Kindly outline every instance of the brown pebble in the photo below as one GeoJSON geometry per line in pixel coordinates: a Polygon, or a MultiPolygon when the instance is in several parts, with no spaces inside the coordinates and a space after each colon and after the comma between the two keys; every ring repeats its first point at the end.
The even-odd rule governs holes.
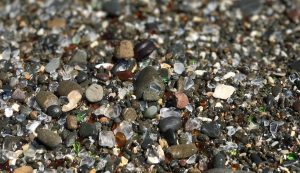
{"type": "Polygon", "coordinates": [[[63,18],[55,18],[53,19],[48,21],[47,24],[48,28],[65,28],[66,24],[66,20],[63,18]]]}
{"type": "Polygon", "coordinates": [[[78,125],[76,116],[70,115],[68,115],[67,118],[67,128],[70,130],[74,130],[78,128],[78,125]]]}
{"type": "Polygon", "coordinates": [[[182,109],[186,107],[189,103],[189,101],[187,95],[182,92],[176,92],[175,94],[176,100],[177,104],[176,102],[176,107],[180,109],[182,109]]]}
{"type": "Polygon", "coordinates": [[[30,112],[29,116],[31,120],[36,120],[38,116],[38,112],[37,111],[34,111],[30,112]]]}
{"type": "Polygon", "coordinates": [[[12,172],[15,173],[32,173],[33,172],[33,168],[30,166],[24,166],[17,168],[12,172]]]}
{"type": "Polygon", "coordinates": [[[195,144],[181,144],[179,145],[175,145],[168,148],[168,150],[174,159],[182,159],[192,156],[192,155],[197,153],[198,149],[195,144]]]}
{"type": "Polygon", "coordinates": [[[134,75],[133,74],[131,71],[127,70],[128,71],[121,71],[116,73],[116,75],[120,80],[125,81],[126,81],[133,78],[134,75]]]}
{"type": "Polygon", "coordinates": [[[54,105],[58,105],[58,100],[57,96],[52,93],[53,92],[47,91],[40,91],[36,96],[36,100],[40,107],[46,110],[49,106],[54,105]]]}
{"type": "Polygon", "coordinates": [[[116,57],[120,59],[129,59],[134,57],[134,53],[133,46],[132,42],[128,40],[124,40],[122,41],[121,41],[116,49],[116,57]]]}
{"type": "Polygon", "coordinates": [[[135,109],[133,108],[126,108],[122,110],[124,111],[122,113],[124,120],[129,121],[135,121],[138,115],[137,114],[135,109]]]}
{"type": "Polygon", "coordinates": [[[125,135],[121,132],[117,132],[115,136],[115,140],[118,147],[120,148],[125,146],[126,144],[126,139],[125,135]]]}
{"type": "Polygon", "coordinates": [[[293,103],[293,109],[298,112],[300,112],[300,101],[297,101],[293,103]]]}
{"type": "Polygon", "coordinates": [[[72,81],[63,81],[59,83],[59,87],[57,89],[58,94],[61,96],[68,96],[70,92],[75,91],[73,90],[77,90],[81,95],[83,94],[83,90],[81,86],[77,83],[72,81]]]}

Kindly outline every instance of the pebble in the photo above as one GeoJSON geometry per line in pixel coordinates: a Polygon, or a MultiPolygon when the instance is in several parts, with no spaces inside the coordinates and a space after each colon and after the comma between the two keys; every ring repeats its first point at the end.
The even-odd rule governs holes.
{"type": "Polygon", "coordinates": [[[101,146],[108,147],[112,148],[110,147],[114,147],[115,143],[115,137],[113,132],[111,131],[101,131],[99,135],[99,145],[101,146]]]}
{"type": "Polygon", "coordinates": [[[97,135],[97,129],[95,125],[96,124],[92,124],[84,122],[85,123],[81,123],[79,130],[79,135],[80,137],[84,137],[95,136],[97,135]]]}
{"type": "Polygon", "coordinates": [[[87,64],[87,55],[86,51],[79,49],[78,49],[73,56],[70,61],[70,64],[85,64],[83,65],[87,64]]]}
{"type": "Polygon", "coordinates": [[[165,138],[168,143],[169,146],[174,145],[178,144],[177,143],[177,137],[176,132],[174,132],[174,131],[170,129],[166,131],[167,132],[162,133],[163,138],[165,138]]]}
{"type": "Polygon", "coordinates": [[[22,166],[18,168],[17,168],[12,172],[14,173],[33,173],[33,168],[30,166],[22,166]]]}
{"type": "Polygon", "coordinates": [[[62,115],[62,111],[60,106],[58,105],[52,105],[48,107],[47,110],[47,114],[52,117],[57,118],[61,116],[62,115]]]}
{"type": "Polygon", "coordinates": [[[62,143],[62,139],[61,138],[58,134],[53,132],[53,131],[46,129],[37,129],[36,131],[38,140],[46,146],[52,149],[56,147],[60,144],[62,143]]]}
{"type": "Polygon", "coordinates": [[[53,105],[57,105],[59,104],[57,96],[52,93],[53,92],[47,91],[40,91],[36,96],[36,100],[40,107],[46,110],[49,106],[53,105]]]}
{"type": "Polygon", "coordinates": [[[56,69],[58,69],[60,65],[60,58],[55,58],[51,59],[47,65],[45,67],[45,71],[51,74],[52,73],[56,71],[56,69]]]}
{"type": "Polygon", "coordinates": [[[76,116],[70,115],[68,115],[66,119],[67,127],[69,130],[76,130],[78,128],[78,124],[76,116]]]}
{"type": "Polygon", "coordinates": [[[25,92],[18,88],[13,92],[12,97],[12,99],[19,101],[24,101],[26,97],[25,92]]]}
{"type": "Polygon", "coordinates": [[[161,119],[160,118],[159,124],[159,128],[161,132],[166,132],[168,130],[176,131],[181,127],[182,123],[181,118],[176,116],[172,116],[170,117],[165,118],[161,119]]]}
{"type": "Polygon", "coordinates": [[[212,168],[214,169],[210,169],[205,172],[208,173],[234,173],[232,172],[237,173],[255,173],[251,171],[236,170],[234,171],[231,169],[217,168],[212,168]]]}
{"type": "Polygon", "coordinates": [[[183,159],[191,156],[197,153],[198,149],[195,144],[182,144],[178,145],[175,145],[168,148],[168,150],[174,159],[183,159]]]}
{"type": "Polygon", "coordinates": [[[281,89],[282,91],[281,87],[277,86],[273,86],[275,87],[272,87],[272,94],[275,98],[280,92],[281,94],[281,89]]]}
{"type": "Polygon", "coordinates": [[[291,63],[290,64],[289,66],[293,69],[299,72],[300,72],[300,60],[296,60],[298,61],[295,61],[291,63]]]}
{"type": "Polygon", "coordinates": [[[87,73],[86,73],[82,71],[80,71],[76,77],[77,78],[75,78],[78,83],[81,83],[87,80],[88,78],[88,77],[87,73]]]}
{"type": "Polygon", "coordinates": [[[250,157],[252,161],[253,162],[258,165],[262,162],[262,160],[258,154],[256,153],[251,153],[250,157]]]}
{"type": "Polygon", "coordinates": [[[189,102],[188,98],[186,94],[182,92],[177,92],[175,93],[176,101],[176,107],[180,109],[182,109],[186,107],[189,103],[189,102]]]}
{"type": "Polygon", "coordinates": [[[121,7],[119,1],[120,0],[108,0],[110,1],[106,1],[103,5],[103,9],[106,13],[107,12],[108,15],[113,16],[119,16],[121,13],[121,7]]]}
{"type": "Polygon", "coordinates": [[[77,132],[75,131],[69,132],[71,131],[65,130],[64,129],[63,134],[62,138],[63,136],[63,141],[66,146],[66,147],[70,147],[75,143],[78,136],[77,137],[77,132]]]}
{"type": "Polygon", "coordinates": [[[174,72],[178,74],[182,74],[185,70],[185,67],[183,63],[174,63],[174,72]]]}
{"type": "Polygon", "coordinates": [[[61,96],[68,96],[68,94],[72,91],[76,90],[79,91],[80,94],[84,93],[83,92],[82,88],[78,83],[68,80],[66,81],[62,81],[60,82],[58,87],[57,89],[57,93],[61,96]]]}
{"type": "Polygon", "coordinates": [[[211,122],[207,123],[203,123],[203,125],[201,127],[201,132],[212,138],[218,138],[220,136],[221,132],[221,128],[219,124],[215,122],[211,122]]]}
{"type": "Polygon", "coordinates": [[[213,168],[225,168],[226,159],[226,155],[221,152],[220,152],[214,156],[212,162],[213,168]]]}
{"type": "Polygon", "coordinates": [[[146,101],[156,101],[160,99],[164,92],[165,88],[163,81],[159,74],[157,70],[150,66],[149,66],[145,68],[138,74],[136,81],[135,79],[134,84],[134,93],[138,99],[142,99],[146,101]]]}
{"type": "Polygon", "coordinates": [[[116,57],[120,59],[129,59],[134,57],[134,52],[133,48],[134,50],[133,43],[131,41],[127,40],[122,40],[116,48],[116,57]]]}
{"type": "Polygon", "coordinates": [[[300,112],[300,101],[296,101],[292,104],[294,105],[292,106],[295,111],[300,112]]]}
{"type": "Polygon", "coordinates": [[[103,96],[103,89],[101,85],[95,84],[91,84],[93,85],[90,85],[87,89],[85,93],[86,97],[89,102],[97,102],[102,100],[103,96]]]}
{"type": "Polygon", "coordinates": [[[155,118],[155,117],[157,114],[158,109],[156,105],[155,107],[154,105],[149,107],[143,112],[143,116],[146,118],[151,118],[149,119],[155,118]]]}
{"type": "Polygon", "coordinates": [[[227,99],[234,93],[236,89],[233,87],[228,85],[220,84],[218,85],[217,85],[213,94],[213,97],[223,99],[227,99]]]}
{"type": "Polygon", "coordinates": [[[125,108],[124,110],[123,108],[122,115],[124,119],[124,120],[129,122],[134,121],[136,120],[138,116],[136,110],[133,108],[125,108]]]}
{"type": "Polygon", "coordinates": [[[154,43],[150,40],[144,40],[140,42],[135,45],[134,50],[134,54],[136,59],[138,60],[142,60],[146,58],[155,50],[156,50],[156,47],[154,43]]]}

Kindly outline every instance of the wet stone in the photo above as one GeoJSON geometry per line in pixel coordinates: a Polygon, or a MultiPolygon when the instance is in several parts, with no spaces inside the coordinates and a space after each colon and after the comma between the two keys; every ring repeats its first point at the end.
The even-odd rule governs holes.
{"type": "Polygon", "coordinates": [[[58,104],[58,99],[52,92],[46,91],[40,91],[36,96],[36,100],[40,107],[41,107],[46,110],[49,106],[54,105],[58,105],[59,103],[58,104]]]}
{"type": "Polygon", "coordinates": [[[161,132],[166,132],[168,130],[176,131],[181,127],[182,123],[181,118],[179,117],[172,116],[170,117],[164,118],[159,121],[159,128],[161,132]]]}
{"type": "Polygon", "coordinates": [[[157,114],[158,109],[156,105],[155,107],[154,105],[149,107],[143,112],[143,116],[146,118],[151,118],[149,119],[155,118],[155,117],[157,114]]]}
{"type": "Polygon", "coordinates": [[[90,85],[87,89],[85,94],[88,101],[91,102],[97,102],[101,100],[102,100],[103,96],[103,89],[101,85],[95,84],[91,84],[93,85],[90,85]]]}
{"type": "Polygon", "coordinates": [[[168,150],[174,159],[183,159],[191,156],[197,153],[198,149],[195,144],[182,144],[178,145],[175,145],[168,148],[168,150]]]}
{"type": "Polygon", "coordinates": [[[138,60],[142,60],[148,57],[156,48],[155,44],[150,40],[145,40],[140,42],[135,45],[134,50],[135,58],[138,60]]]}
{"type": "Polygon", "coordinates": [[[58,145],[62,143],[62,139],[61,138],[58,134],[53,132],[53,131],[46,129],[37,129],[36,132],[37,132],[37,136],[38,140],[46,146],[50,148],[54,148],[58,146],[58,145]]]}
{"type": "Polygon", "coordinates": [[[211,122],[207,123],[204,123],[201,127],[201,132],[212,138],[217,138],[219,137],[221,133],[221,129],[220,124],[219,124],[215,122],[211,122]]]}
{"type": "Polygon", "coordinates": [[[142,98],[143,100],[148,101],[156,101],[161,98],[165,89],[164,83],[163,82],[159,74],[153,67],[149,66],[145,68],[139,73],[139,74],[137,78],[134,82],[134,92],[137,98],[140,99],[142,98]]]}
{"type": "Polygon", "coordinates": [[[125,59],[129,59],[134,57],[133,43],[131,41],[127,40],[122,40],[116,48],[116,57],[122,59],[122,58],[125,59]]]}
{"type": "Polygon", "coordinates": [[[52,73],[56,71],[56,69],[58,69],[60,65],[60,58],[55,58],[51,59],[47,65],[45,67],[45,71],[51,74],[52,73]]]}
{"type": "Polygon", "coordinates": [[[81,124],[79,130],[79,136],[81,137],[85,137],[83,138],[91,136],[94,137],[92,136],[97,136],[97,129],[95,125],[96,124],[92,124],[84,122],[84,123],[81,124]]]}
{"type": "Polygon", "coordinates": [[[58,105],[52,105],[48,107],[47,110],[47,114],[52,117],[57,118],[61,116],[62,115],[62,111],[60,106],[58,105]]]}
{"type": "Polygon", "coordinates": [[[133,108],[127,108],[123,109],[122,113],[124,120],[131,122],[131,121],[135,121],[138,116],[135,109],[133,108]]]}
{"type": "Polygon", "coordinates": [[[78,127],[77,119],[76,116],[70,115],[68,115],[66,119],[67,127],[69,130],[76,130],[78,127]]]}

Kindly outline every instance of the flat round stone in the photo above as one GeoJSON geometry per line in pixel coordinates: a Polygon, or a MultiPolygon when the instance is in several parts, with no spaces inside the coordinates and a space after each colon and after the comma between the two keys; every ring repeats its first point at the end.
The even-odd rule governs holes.
{"type": "Polygon", "coordinates": [[[97,102],[101,100],[102,100],[103,96],[103,89],[101,85],[95,84],[90,85],[87,89],[85,95],[86,93],[86,97],[89,102],[97,102]]]}

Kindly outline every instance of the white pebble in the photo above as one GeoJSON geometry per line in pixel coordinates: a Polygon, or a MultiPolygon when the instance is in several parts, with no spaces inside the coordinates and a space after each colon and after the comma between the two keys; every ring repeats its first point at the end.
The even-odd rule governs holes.
{"type": "Polygon", "coordinates": [[[11,117],[13,114],[13,109],[11,108],[5,108],[5,116],[7,117],[11,117]]]}
{"type": "Polygon", "coordinates": [[[214,94],[213,92],[213,97],[223,99],[227,99],[234,93],[236,89],[233,87],[228,85],[220,84],[215,88],[214,94]]]}

